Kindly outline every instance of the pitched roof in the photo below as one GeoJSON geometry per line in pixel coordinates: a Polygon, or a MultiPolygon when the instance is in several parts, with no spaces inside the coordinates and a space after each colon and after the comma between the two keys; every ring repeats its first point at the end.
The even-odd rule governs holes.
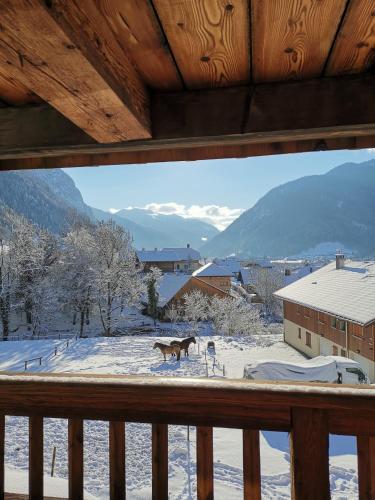
{"type": "Polygon", "coordinates": [[[141,262],[173,262],[193,260],[200,260],[200,255],[198,251],[191,248],[164,248],[161,250],[143,250],[137,251],[137,256],[141,262]]]}
{"type": "Polygon", "coordinates": [[[158,303],[162,307],[166,305],[176,294],[189,280],[191,277],[190,275],[179,273],[180,274],[169,273],[165,273],[162,277],[158,287],[159,299],[158,303]]]}
{"type": "Polygon", "coordinates": [[[347,260],[342,269],[336,269],[335,261],[279,290],[275,293],[277,297],[325,312],[364,325],[375,321],[375,261],[364,262],[347,260]]]}
{"type": "Polygon", "coordinates": [[[200,277],[209,277],[209,276],[213,277],[232,276],[232,273],[230,269],[223,267],[220,266],[214,263],[208,263],[193,272],[193,276],[200,277]]]}
{"type": "Polygon", "coordinates": [[[251,275],[249,270],[245,268],[241,267],[240,270],[241,279],[242,283],[246,286],[250,284],[251,282],[251,275]]]}

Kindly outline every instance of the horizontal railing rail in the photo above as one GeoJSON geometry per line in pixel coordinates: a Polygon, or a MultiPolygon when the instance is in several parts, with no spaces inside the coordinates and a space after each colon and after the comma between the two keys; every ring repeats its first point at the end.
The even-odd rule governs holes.
{"type": "Polygon", "coordinates": [[[111,498],[125,498],[125,422],[144,422],[152,425],[153,498],[168,499],[168,425],[197,425],[197,499],[213,498],[213,427],[243,428],[244,499],[259,499],[261,494],[259,430],[287,431],[291,433],[291,462],[292,496],[296,499],[330,499],[328,433],[356,435],[358,444],[359,490],[361,500],[374,498],[375,484],[375,388],[368,386],[350,386],[308,383],[255,382],[244,380],[163,378],[148,376],[45,374],[39,373],[19,374],[1,372],[0,380],[0,489],[3,482],[4,415],[30,416],[30,498],[42,498],[43,484],[43,417],[67,418],[69,422],[69,483],[70,498],[83,498],[83,419],[109,420],[109,461],[111,498]]]}

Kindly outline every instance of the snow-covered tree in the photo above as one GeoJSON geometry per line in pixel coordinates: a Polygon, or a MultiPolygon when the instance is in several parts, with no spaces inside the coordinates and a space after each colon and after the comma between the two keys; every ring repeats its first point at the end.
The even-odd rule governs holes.
{"type": "Polygon", "coordinates": [[[15,285],[15,276],[14,269],[12,265],[11,256],[8,245],[5,243],[4,239],[0,239],[0,317],[2,325],[3,338],[7,338],[10,331],[10,314],[12,305],[12,301],[15,285]]]}
{"type": "Polygon", "coordinates": [[[193,290],[193,291],[183,296],[184,304],[184,319],[189,322],[191,326],[194,333],[197,334],[198,330],[198,322],[206,320],[208,316],[209,301],[207,296],[198,290],[193,290]]]}
{"type": "Polygon", "coordinates": [[[250,304],[243,300],[235,299],[230,297],[224,298],[214,297],[211,301],[209,316],[212,320],[216,330],[224,335],[232,336],[239,335],[251,335],[260,333],[262,330],[262,324],[260,319],[259,310],[256,306],[250,304]]]}
{"type": "Polygon", "coordinates": [[[168,310],[168,316],[170,320],[172,326],[172,330],[173,330],[176,323],[180,316],[179,311],[175,304],[173,302],[169,305],[168,310]]]}
{"type": "Polygon", "coordinates": [[[156,321],[158,313],[158,304],[159,296],[158,289],[160,281],[162,277],[162,271],[157,267],[151,267],[147,273],[145,277],[145,281],[147,289],[148,302],[147,311],[148,315],[150,316],[156,321]]]}
{"type": "Polygon", "coordinates": [[[282,308],[280,300],[274,296],[274,292],[283,287],[283,275],[278,268],[262,268],[258,267],[253,269],[252,274],[252,278],[256,292],[262,300],[266,316],[280,316],[282,308]]]}
{"type": "Polygon", "coordinates": [[[95,262],[93,257],[94,235],[91,227],[77,226],[62,240],[62,252],[57,275],[61,293],[60,302],[66,307],[70,309],[73,315],[73,324],[76,324],[77,316],[79,321],[79,332],[81,338],[83,336],[85,325],[89,325],[90,317],[96,299],[94,286],[95,280],[95,262]]]}
{"type": "Polygon", "coordinates": [[[100,317],[105,335],[110,335],[120,318],[125,305],[134,305],[138,303],[144,290],[144,286],[141,276],[141,269],[138,264],[135,252],[132,246],[132,240],[130,234],[121,227],[112,221],[98,223],[95,228],[92,248],[95,265],[94,271],[95,275],[95,288],[100,317]]]}

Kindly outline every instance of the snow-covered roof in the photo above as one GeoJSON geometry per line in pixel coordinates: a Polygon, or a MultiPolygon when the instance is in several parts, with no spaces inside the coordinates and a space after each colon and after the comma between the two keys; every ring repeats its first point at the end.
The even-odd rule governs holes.
{"type": "Polygon", "coordinates": [[[201,257],[200,252],[196,250],[189,247],[183,247],[179,248],[163,248],[162,251],[170,252],[174,252],[177,256],[179,260],[183,261],[188,260],[199,260],[201,257]]]}
{"type": "Polygon", "coordinates": [[[200,260],[200,255],[198,251],[191,248],[164,248],[160,250],[143,250],[137,251],[137,256],[141,262],[173,262],[193,260],[200,260]]]}
{"type": "Polygon", "coordinates": [[[321,268],[274,293],[277,297],[309,307],[362,324],[367,324],[375,321],[375,261],[364,262],[346,260],[343,269],[336,269],[336,263],[333,262],[321,268]]]}
{"type": "Polygon", "coordinates": [[[240,270],[241,277],[242,283],[246,286],[250,284],[251,282],[251,275],[249,270],[245,268],[241,267],[240,270]]]}
{"type": "Polygon", "coordinates": [[[236,258],[232,257],[228,257],[224,259],[216,259],[215,262],[217,265],[230,269],[232,273],[239,273],[241,269],[241,261],[236,258]]]}
{"type": "Polygon", "coordinates": [[[161,279],[158,287],[159,299],[158,303],[162,307],[167,304],[184,285],[188,282],[191,277],[190,275],[179,273],[178,274],[172,273],[165,273],[161,279]]]}
{"type": "Polygon", "coordinates": [[[220,266],[214,263],[208,263],[193,272],[193,276],[200,277],[210,277],[208,276],[215,277],[232,276],[232,273],[230,269],[223,267],[220,266]]]}

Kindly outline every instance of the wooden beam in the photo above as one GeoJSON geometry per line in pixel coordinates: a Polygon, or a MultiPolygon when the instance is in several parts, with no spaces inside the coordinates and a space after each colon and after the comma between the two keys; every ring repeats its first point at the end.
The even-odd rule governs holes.
{"type": "Polygon", "coordinates": [[[0,108],[0,168],[26,168],[133,163],[164,161],[195,160],[207,158],[236,157],[321,150],[374,147],[375,123],[375,107],[371,105],[374,99],[375,77],[367,75],[285,83],[261,84],[251,87],[238,87],[214,90],[156,93],[152,99],[153,140],[131,141],[114,144],[93,144],[91,139],[74,128],[69,131],[69,122],[51,111],[49,107],[18,109],[0,108]]]}
{"type": "Polygon", "coordinates": [[[152,500],[168,500],[168,426],[164,424],[153,424],[152,427],[152,500]]]}
{"type": "Polygon", "coordinates": [[[125,460],[125,423],[120,421],[109,421],[109,452],[110,486],[110,500],[125,500],[126,496],[125,460]]]}
{"type": "Polygon", "coordinates": [[[196,461],[197,483],[197,500],[214,500],[214,476],[213,453],[213,431],[212,427],[197,427],[196,432],[196,461]]]}
{"type": "Polygon", "coordinates": [[[43,482],[43,468],[44,464],[43,459],[43,418],[38,416],[29,418],[29,496],[30,500],[38,500],[43,498],[44,485],[43,482]]]}
{"type": "Polygon", "coordinates": [[[124,52],[116,42],[114,36],[96,9],[94,2],[80,2],[80,7],[84,3],[86,8],[81,10],[75,2],[64,2],[64,9],[58,10],[59,1],[45,2],[38,0],[0,0],[1,35],[0,44],[0,62],[9,77],[19,81],[57,109],[80,128],[99,142],[108,143],[150,137],[148,95],[143,83],[124,52]],[[76,14],[78,10],[82,14],[87,11],[88,17],[84,23],[76,14]],[[92,49],[96,40],[96,50],[92,49]],[[35,36],[37,32],[44,36],[35,36]]]}
{"type": "Polygon", "coordinates": [[[81,419],[73,418],[68,420],[68,458],[69,480],[69,498],[79,500],[83,500],[84,494],[84,466],[83,443],[83,420],[81,419]]]}

